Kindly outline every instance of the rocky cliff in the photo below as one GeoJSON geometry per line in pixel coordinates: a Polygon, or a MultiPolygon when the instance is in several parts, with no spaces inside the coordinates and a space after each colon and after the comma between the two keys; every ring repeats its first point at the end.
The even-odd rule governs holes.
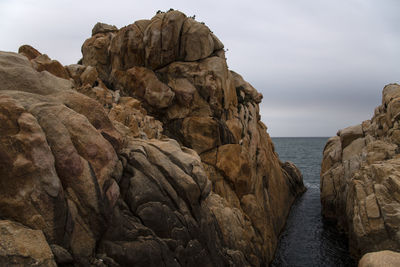
{"type": "Polygon", "coordinates": [[[337,136],[330,138],[325,147],[321,171],[321,199],[323,208],[322,212],[325,218],[336,221],[339,228],[348,233],[351,252],[356,256],[360,256],[364,253],[381,250],[389,250],[400,251],[400,154],[400,125],[399,121],[400,111],[400,86],[396,84],[389,84],[383,89],[381,105],[375,109],[375,113],[371,120],[364,121],[359,125],[349,127],[338,132],[337,136]]]}
{"type": "Polygon", "coordinates": [[[259,106],[262,96],[238,74],[228,70],[222,42],[204,25],[176,10],[158,14],[150,20],[138,21],[121,29],[101,23],[96,24],[89,39],[82,46],[82,63],[65,66],[27,45],[20,47],[19,53],[0,52],[0,235],[7,245],[0,245],[0,263],[45,266],[202,266],[266,266],[272,259],[278,238],[293,200],[304,190],[301,174],[292,163],[280,163],[264,124],[260,121],[259,106]]]}

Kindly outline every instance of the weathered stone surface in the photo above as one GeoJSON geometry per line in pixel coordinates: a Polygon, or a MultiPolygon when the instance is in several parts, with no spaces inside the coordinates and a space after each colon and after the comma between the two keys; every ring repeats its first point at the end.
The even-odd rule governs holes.
{"type": "Polygon", "coordinates": [[[363,136],[362,126],[361,125],[357,125],[355,126],[351,126],[341,130],[338,132],[338,136],[340,136],[340,138],[342,145],[342,149],[343,149],[353,141],[358,138],[363,136]]]}
{"type": "Polygon", "coordinates": [[[90,38],[86,40],[82,46],[82,54],[83,56],[82,61],[83,65],[96,67],[99,76],[103,81],[108,82],[108,77],[111,71],[110,64],[110,60],[109,47],[111,40],[115,34],[114,32],[108,32],[104,33],[98,33],[94,35],[90,38]]]}
{"type": "MultiPolygon", "coordinates": [[[[121,167],[115,151],[119,147],[120,135],[116,131],[99,103],[70,89],[57,87],[58,78],[49,74],[49,79],[42,82],[44,86],[18,87],[22,90],[0,90],[0,110],[1,118],[0,135],[1,143],[0,148],[1,162],[0,179],[1,183],[0,212],[3,218],[11,219],[33,228],[42,230],[49,242],[59,244],[69,244],[74,258],[89,257],[94,252],[96,239],[99,238],[105,226],[105,219],[112,205],[105,201],[105,194],[113,179],[119,179],[121,167]]],[[[9,68],[20,71],[18,82],[23,85],[34,84],[40,74],[27,66],[19,68],[18,55],[14,54],[0,55],[0,60],[4,60],[9,68]]],[[[5,75],[4,84],[11,83],[10,76],[5,75]]],[[[13,87],[4,89],[18,89],[13,87]]]]}
{"type": "Polygon", "coordinates": [[[382,251],[370,253],[365,254],[361,259],[358,265],[358,267],[379,267],[383,266],[388,267],[395,267],[400,265],[400,253],[395,252],[387,250],[383,251],[382,251]]]}
{"type": "MultiPolygon", "coordinates": [[[[260,121],[259,106],[262,96],[239,75],[228,70],[222,44],[206,26],[179,12],[172,11],[160,13],[150,20],[141,20],[119,30],[109,25],[97,24],[93,30],[93,35],[82,45],[83,65],[75,64],[64,67],[69,80],[57,78],[52,74],[39,68],[50,60],[44,55],[38,55],[30,61],[24,55],[0,52],[0,78],[3,82],[0,92],[0,216],[42,231],[52,249],[58,264],[86,266],[196,266],[266,266],[272,260],[279,235],[295,197],[304,190],[300,172],[293,164],[280,162],[264,124],[260,121]]],[[[378,204],[386,200],[386,191],[381,187],[368,199],[368,213],[371,218],[378,216],[373,200],[378,204]]]]}
{"type": "Polygon", "coordinates": [[[93,27],[92,32],[92,36],[99,33],[103,33],[114,32],[118,31],[118,29],[117,27],[113,25],[109,25],[104,23],[99,22],[93,27]]]}
{"type": "Polygon", "coordinates": [[[18,49],[18,53],[25,55],[29,60],[32,60],[42,54],[37,50],[31,46],[29,45],[23,45],[18,49]]]}
{"type": "Polygon", "coordinates": [[[382,105],[375,109],[375,113],[370,121],[365,121],[360,125],[349,127],[338,132],[338,136],[330,139],[325,147],[321,171],[321,200],[323,208],[322,213],[326,218],[336,221],[339,228],[348,233],[350,244],[350,249],[353,255],[357,257],[368,252],[388,249],[393,250],[400,250],[400,241],[398,233],[400,226],[398,215],[400,211],[400,193],[398,184],[400,179],[400,160],[395,131],[399,129],[399,124],[393,120],[396,110],[400,86],[392,84],[385,87],[383,93],[382,105]]]}
{"type": "Polygon", "coordinates": [[[137,97],[143,99],[151,106],[158,109],[166,108],[171,104],[173,99],[175,95],[173,91],[165,84],[160,81],[152,70],[142,67],[133,67],[125,72],[121,71],[114,73],[115,77],[113,78],[116,88],[121,90],[125,95],[130,96],[137,97]]]}
{"type": "Polygon", "coordinates": [[[41,230],[32,230],[20,224],[7,220],[0,220],[0,238],[1,242],[0,247],[0,265],[5,266],[40,266],[44,267],[51,266],[56,266],[52,252],[41,230]]]}
{"type": "Polygon", "coordinates": [[[71,89],[74,85],[68,80],[59,78],[47,72],[38,72],[32,68],[31,64],[25,56],[7,52],[0,52],[0,79],[2,82],[0,90],[11,90],[22,91],[44,95],[46,95],[57,91],[61,91],[71,89]]]}
{"type": "Polygon", "coordinates": [[[61,65],[61,63],[56,60],[51,60],[47,55],[43,54],[41,54],[30,61],[35,69],[40,72],[45,71],[47,71],[52,74],[56,76],[64,79],[68,79],[70,78],[68,73],[66,69],[61,65]]]}

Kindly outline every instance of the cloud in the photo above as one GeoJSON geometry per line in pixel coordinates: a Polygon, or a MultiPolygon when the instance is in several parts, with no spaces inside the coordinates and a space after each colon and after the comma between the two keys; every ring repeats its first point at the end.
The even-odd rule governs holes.
{"type": "Polygon", "coordinates": [[[287,1],[207,1],[111,1],[21,0],[17,1],[1,0],[0,5],[0,50],[16,51],[20,45],[27,43],[65,64],[76,63],[81,57],[80,48],[85,39],[90,37],[91,29],[96,22],[100,21],[122,27],[142,18],[151,18],[157,10],[179,9],[189,15],[196,15],[197,20],[204,21],[229,49],[227,55],[229,67],[239,73],[264,95],[261,111],[263,120],[269,127],[271,135],[325,136],[334,134],[337,129],[360,122],[370,117],[375,106],[380,103],[381,90],[386,83],[400,82],[400,23],[398,16],[400,1],[394,0],[377,1],[371,0],[347,0],[331,1],[309,0],[287,1]]]}

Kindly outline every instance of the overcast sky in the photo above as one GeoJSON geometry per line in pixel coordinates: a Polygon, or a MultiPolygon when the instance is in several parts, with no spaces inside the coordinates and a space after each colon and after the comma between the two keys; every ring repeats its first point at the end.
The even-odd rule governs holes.
{"type": "Polygon", "coordinates": [[[81,46],[85,39],[90,37],[92,27],[99,21],[121,27],[140,19],[150,19],[158,10],[179,9],[189,16],[196,15],[196,20],[205,22],[226,46],[229,67],[240,74],[265,96],[260,106],[262,119],[267,125],[270,136],[331,136],[336,134],[337,130],[371,118],[374,108],[380,103],[382,87],[389,83],[400,83],[400,0],[330,0],[220,1],[152,1],[148,0],[134,1],[114,1],[18,0],[0,0],[0,51],[17,51],[20,45],[29,44],[65,65],[75,63],[81,58],[81,46]]]}

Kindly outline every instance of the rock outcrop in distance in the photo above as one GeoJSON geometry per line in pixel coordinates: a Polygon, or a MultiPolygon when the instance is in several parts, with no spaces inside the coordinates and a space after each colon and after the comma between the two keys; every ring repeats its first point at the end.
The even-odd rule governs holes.
{"type": "Polygon", "coordinates": [[[339,228],[348,234],[351,253],[357,258],[368,252],[383,250],[400,251],[400,122],[400,86],[396,84],[391,84],[384,87],[382,95],[382,104],[376,108],[372,119],[364,121],[359,125],[353,126],[340,130],[336,136],[329,139],[324,150],[321,172],[321,192],[322,212],[325,218],[336,221],[339,228]]]}
{"type": "Polygon", "coordinates": [[[121,29],[100,22],[93,28],[92,35],[82,46],[82,63],[65,66],[27,45],[20,47],[19,54],[0,51],[0,237],[7,243],[0,246],[0,264],[33,264],[37,266],[204,266],[265,266],[271,261],[277,244],[277,239],[293,201],[304,189],[301,174],[293,164],[280,162],[264,124],[260,120],[258,104],[263,97],[238,74],[228,70],[222,44],[208,27],[176,10],[158,14],[150,20],[140,20],[121,29]],[[24,241],[29,237],[33,238],[36,245],[24,241]]]}

